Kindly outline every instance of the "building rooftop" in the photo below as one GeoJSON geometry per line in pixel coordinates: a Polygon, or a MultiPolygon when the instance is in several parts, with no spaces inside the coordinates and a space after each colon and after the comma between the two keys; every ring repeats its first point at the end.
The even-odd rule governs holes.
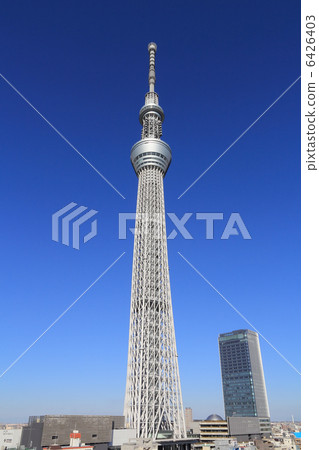
{"type": "Polygon", "coordinates": [[[216,414],[213,414],[209,415],[206,419],[206,421],[216,421],[225,420],[222,417],[216,414]]]}

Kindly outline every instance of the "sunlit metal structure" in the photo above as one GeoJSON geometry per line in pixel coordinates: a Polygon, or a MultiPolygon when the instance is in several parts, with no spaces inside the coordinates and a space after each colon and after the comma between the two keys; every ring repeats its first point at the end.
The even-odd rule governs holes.
{"type": "Polygon", "coordinates": [[[128,357],[126,389],[124,411],[126,427],[136,429],[136,438],[155,439],[164,438],[181,439],[186,438],[186,432],[179,373],[173,316],[168,263],[163,180],[171,161],[171,148],[161,140],[164,110],[159,106],[158,95],[154,92],[155,80],[155,56],[157,48],[156,43],[150,43],[148,47],[149,55],[149,91],[145,96],[145,105],[140,109],[139,118],[142,128],[142,139],[133,146],[131,152],[131,160],[138,179],[138,188],[135,231],[132,280],[130,322],[128,357]]]}

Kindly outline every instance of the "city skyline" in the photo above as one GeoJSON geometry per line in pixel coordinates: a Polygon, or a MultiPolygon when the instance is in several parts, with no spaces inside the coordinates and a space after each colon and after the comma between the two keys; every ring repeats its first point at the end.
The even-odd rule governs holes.
{"type": "MultiPolygon", "coordinates": [[[[84,162],[2,78],[0,85],[2,100],[3,205],[8,219],[1,224],[4,239],[1,270],[3,278],[1,327],[4,344],[1,360],[1,373],[122,253],[127,252],[110,270],[39,342],[0,379],[0,421],[12,422],[47,413],[122,414],[125,382],[133,237],[129,232],[127,240],[118,240],[118,213],[135,211],[137,186],[128,155],[132,140],[140,132],[136,113],[147,84],[145,53],[141,50],[151,41],[158,42],[158,89],[169,120],[165,123],[165,138],[173,150],[173,163],[165,181],[166,209],[181,218],[186,212],[194,212],[187,225],[194,239],[186,240],[179,235],[168,241],[168,250],[180,373],[184,405],[192,406],[194,418],[204,418],[213,412],[224,416],[217,340],[220,333],[247,327],[247,323],[180,257],[179,252],[220,292],[296,367],[300,368],[299,177],[299,128],[300,86],[298,82],[178,201],[183,191],[275,101],[299,77],[299,7],[297,2],[270,3],[261,5],[233,5],[230,13],[222,3],[204,2],[200,9],[192,5],[164,3],[148,11],[140,4],[134,9],[127,1],[117,5],[106,5],[99,1],[90,9],[82,2],[67,5],[57,2],[46,9],[38,3],[36,12],[31,12],[24,4],[17,10],[7,3],[4,7],[5,22],[1,26],[2,73],[127,199],[122,199],[96,172],[84,162]],[[51,215],[71,201],[98,211],[98,235],[78,251],[51,240],[51,215]],[[219,239],[231,212],[239,212],[252,237],[246,241],[239,235],[226,240],[219,239]],[[205,223],[193,220],[196,212],[224,213],[226,221],[216,222],[214,240],[205,240],[205,223]],[[68,369],[76,359],[76,377],[68,376],[68,369]],[[230,16],[227,32],[222,24],[226,13],[230,16]]],[[[260,338],[271,419],[300,419],[300,377],[264,340],[260,338]]],[[[168,234],[175,227],[168,221],[168,234]]]]}

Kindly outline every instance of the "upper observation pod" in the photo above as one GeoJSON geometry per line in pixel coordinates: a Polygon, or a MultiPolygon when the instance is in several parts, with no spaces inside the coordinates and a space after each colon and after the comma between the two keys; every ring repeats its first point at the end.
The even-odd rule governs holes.
{"type": "Polygon", "coordinates": [[[165,176],[171,161],[171,150],[168,144],[167,144],[160,139],[162,135],[162,123],[164,120],[164,111],[159,105],[158,95],[154,90],[156,80],[155,71],[155,56],[157,49],[157,45],[152,42],[148,44],[149,60],[149,90],[145,96],[145,103],[139,113],[139,120],[142,126],[142,139],[135,144],[131,150],[131,161],[137,176],[141,169],[147,167],[152,166],[159,167],[165,176]]]}

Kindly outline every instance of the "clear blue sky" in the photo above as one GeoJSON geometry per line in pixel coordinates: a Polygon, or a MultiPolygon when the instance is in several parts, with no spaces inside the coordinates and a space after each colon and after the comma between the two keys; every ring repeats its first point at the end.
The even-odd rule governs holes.
{"type": "MultiPolygon", "coordinates": [[[[147,90],[148,42],[158,43],[156,88],[166,115],[162,137],[172,148],[173,160],[165,180],[166,208],[180,216],[187,212],[223,212],[228,219],[230,212],[239,212],[252,237],[249,241],[235,235],[228,240],[219,239],[226,221],[216,223],[215,240],[204,240],[204,223],[191,218],[188,226],[195,239],[186,241],[180,236],[168,243],[172,294],[184,406],[192,406],[195,418],[204,418],[213,412],[224,415],[217,338],[220,333],[248,326],[178,255],[179,250],[296,368],[300,369],[300,180],[299,154],[300,82],[287,92],[203,178],[178,201],[178,196],[300,75],[299,21],[299,2],[294,0],[246,1],[94,1],[1,1],[0,35],[1,73],[124,194],[124,201],[1,79],[1,189],[2,195],[1,306],[1,373],[123,252],[127,253],[0,381],[0,421],[20,421],[37,414],[122,414],[126,374],[133,239],[118,240],[118,212],[135,212],[137,181],[129,157],[131,147],[140,137],[138,114],[147,90]],[[51,240],[51,214],[72,201],[98,210],[98,235],[78,251],[51,240]]],[[[300,377],[265,341],[260,341],[272,420],[300,418],[300,377]]]]}

